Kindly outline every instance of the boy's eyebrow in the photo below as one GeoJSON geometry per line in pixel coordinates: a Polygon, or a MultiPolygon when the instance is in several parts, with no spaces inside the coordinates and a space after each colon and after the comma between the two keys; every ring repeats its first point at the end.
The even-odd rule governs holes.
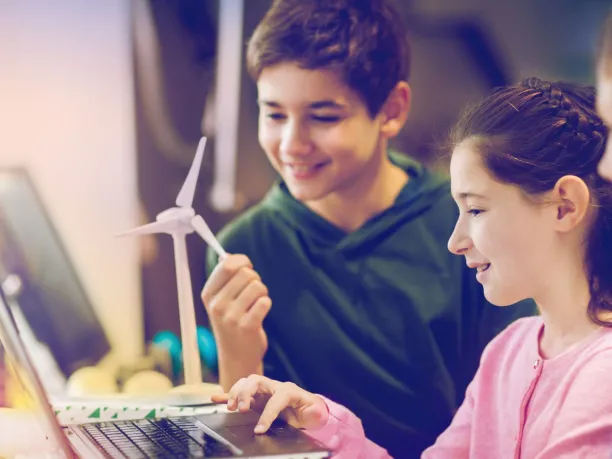
{"type": "MultiPolygon", "coordinates": [[[[342,109],[346,107],[345,105],[336,101],[329,99],[325,99],[327,100],[322,100],[313,102],[308,105],[309,109],[314,109],[331,108],[342,109]]],[[[258,99],[258,104],[267,106],[273,108],[281,108],[282,106],[278,102],[271,100],[262,99],[258,99]]]]}
{"type": "Polygon", "coordinates": [[[267,100],[263,99],[258,99],[257,102],[259,105],[263,105],[268,106],[274,108],[280,108],[281,106],[280,104],[274,101],[267,100]]]}
{"type": "Polygon", "coordinates": [[[345,105],[333,100],[320,100],[322,101],[317,101],[310,104],[309,107],[313,109],[328,108],[345,108],[345,105]]]}

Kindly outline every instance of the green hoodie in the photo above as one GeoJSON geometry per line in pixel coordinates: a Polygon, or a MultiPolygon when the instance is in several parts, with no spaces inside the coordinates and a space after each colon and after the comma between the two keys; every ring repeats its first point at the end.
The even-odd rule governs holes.
{"type": "MultiPolygon", "coordinates": [[[[534,314],[535,306],[530,302],[507,308],[498,308],[487,303],[473,271],[468,269],[463,258],[450,253],[446,246],[459,212],[451,197],[448,179],[429,171],[406,156],[391,154],[391,160],[408,172],[410,178],[393,205],[350,234],[339,229],[292,197],[282,182],[275,185],[263,200],[225,228],[219,237],[227,252],[247,254],[268,289],[274,305],[264,322],[270,345],[263,363],[266,376],[283,381],[292,381],[309,391],[324,395],[346,406],[362,419],[366,435],[396,457],[417,457],[449,424],[479,363],[480,354],[489,340],[517,317],[534,314]]],[[[218,260],[210,250],[207,270],[212,271],[218,260]]]]}

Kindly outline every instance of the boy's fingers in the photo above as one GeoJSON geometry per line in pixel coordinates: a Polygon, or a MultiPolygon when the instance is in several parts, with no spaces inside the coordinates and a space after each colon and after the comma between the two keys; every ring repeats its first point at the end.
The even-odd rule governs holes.
{"type": "Polygon", "coordinates": [[[259,298],[263,297],[268,296],[268,290],[266,286],[262,283],[260,279],[251,279],[245,287],[239,293],[235,298],[235,302],[240,302],[240,303],[248,305],[244,312],[250,308],[259,298]]]}
{"type": "Polygon", "coordinates": [[[243,300],[243,297],[248,298],[248,292],[255,291],[265,291],[267,294],[267,289],[261,281],[260,275],[250,268],[243,267],[235,273],[233,277],[209,300],[206,306],[209,313],[214,316],[227,318],[237,323],[240,318],[252,305],[255,299],[248,303],[243,300]],[[245,297],[245,292],[247,292],[247,296],[245,297]]]}
{"type": "Polygon", "coordinates": [[[250,329],[255,329],[261,327],[265,318],[270,310],[272,305],[272,301],[269,296],[265,296],[258,299],[249,310],[243,317],[243,323],[241,324],[242,328],[249,330],[250,329]]]}
{"type": "Polygon", "coordinates": [[[223,293],[226,299],[232,301],[238,299],[246,288],[253,283],[261,283],[261,278],[259,274],[250,267],[240,267],[222,288],[218,293],[223,293]]]}
{"type": "Polygon", "coordinates": [[[234,275],[238,271],[242,268],[252,268],[252,263],[247,256],[239,254],[234,255],[227,255],[227,257],[216,266],[202,290],[201,298],[208,307],[208,303],[212,298],[234,275]]]}
{"type": "Polygon", "coordinates": [[[271,308],[272,300],[267,296],[258,299],[246,313],[242,316],[238,325],[242,331],[254,331],[262,328],[263,322],[267,314],[271,308]]]}

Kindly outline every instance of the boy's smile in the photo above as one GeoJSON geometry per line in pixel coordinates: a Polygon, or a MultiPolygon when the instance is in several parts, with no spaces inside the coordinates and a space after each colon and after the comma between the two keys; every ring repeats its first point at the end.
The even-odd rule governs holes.
{"type": "Polygon", "coordinates": [[[321,161],[323,162],[312,163],[300,162],[289,159],[288,161],[281,161],[284,172],[283,176],[285,177],[288,175],[295,181],[304,181],[315,178],[327,166],[331,164],[331,160],[321,161]]]}

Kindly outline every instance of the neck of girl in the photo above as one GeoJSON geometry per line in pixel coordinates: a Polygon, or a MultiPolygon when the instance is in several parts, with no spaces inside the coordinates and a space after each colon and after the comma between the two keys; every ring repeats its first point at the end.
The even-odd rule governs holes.
{"type": "Polygon", "coordinates": [[[590,293],[588,280],[583,270],[569,267],[564,268],[558,267],[556,276],[549,276],[549,284],[540,297],[535,299],[541,314],[544,324],[544,328],[539,341],[541,357],[550,359],[557,356],[589,336],[601,327],[588,317],[588,307],[590,300],[590,293]]]}

